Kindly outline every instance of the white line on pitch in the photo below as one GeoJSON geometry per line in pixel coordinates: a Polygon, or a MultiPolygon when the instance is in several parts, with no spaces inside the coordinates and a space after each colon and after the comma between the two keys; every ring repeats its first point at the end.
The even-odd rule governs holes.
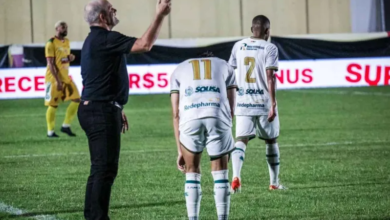
{"type": "Polygon", "coordinates": [[[390,96],[390,93],[372,92],[366,92],[354,91],[350,92],[346,91],[325,91],[307,90],[290,90],[291,92],[306,93],[326,94],[330,94],[347,95],[355,95],[372,96],[390,96]]]}
{"type": "MultiPolygon", "coordinates": [[[[21,216],[24,214],[29,213],[25,211],[14,207],[1,202],[0,203],[0,212],[3,213],[7,213],[12,215],[21,216]]],[[[52,215],[37,215],[35,216],[30,217],[37,220],[57,220],[59,219],[52,215]]]]}
{"type": "MultiPolygon", "coordinates": [[[[361,142],[346,141],[344,142],[331,142],[325,143],[293,144],[283,144],[279,146],[282,148],[305,147],[309,147],[314,146],[312,147],[321,146],[328,146],[343,145],[364,144],[376,144],[389,143],[389,141],[381,141],[361,142]]],[[[88,152],[71,152],[69,153],[63,153],[41,154],[37,154],[17,155],[13,155],[3,156],[3,158],[20,158],[41,157],[49,157],[79,155],[87,155],[90,153],[88,152]]],[[[139,150],[125,150],[121,151],[122,154],[135,153],[143,153],[164,152],[172,152],[176,150],[176,148],[173,148],[169,149],[161,149],[139,150]]],[[[253,147],[254,150],[262,149],[263,148],[253,147]]]]}

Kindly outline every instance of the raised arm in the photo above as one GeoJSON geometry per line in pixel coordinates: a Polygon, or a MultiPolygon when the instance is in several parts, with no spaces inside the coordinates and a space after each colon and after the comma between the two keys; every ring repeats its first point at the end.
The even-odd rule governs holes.
{"type": "Polygon", "coordinates": [[[131,50],[131,53],[138,53],[147,52],[151,50],[158,36],[165,16],[169,14],[171,9],[171,1],[169,0],[158,0],[157,2],[157,6],[156,15],[153,21],[147,30],[143,35],[142,37],[137,39],[134,44],[131,50]]]}

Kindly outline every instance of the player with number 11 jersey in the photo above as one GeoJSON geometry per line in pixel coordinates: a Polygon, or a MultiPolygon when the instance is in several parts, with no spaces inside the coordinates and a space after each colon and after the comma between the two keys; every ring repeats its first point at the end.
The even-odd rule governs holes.
{"type": "Polygon", "coordinates": [[[217,211],[218,219],[228,219],[230,204],[230,189],[228,177],[228,165],[229,155],[234,149],[234,140],[231,131],[236,91],[236,84],[234,70],[227,62],[221,59],[214,57],[212,53],[207,52],[199,58],[191,59],[185,61],[178,65],[171,78],[171,100],[173,116],[174,131],[178,153],[177,166],[180,171],[186,174],[185,191],[188,218],[196,220],[199,219],[200,203],[202,195],[201,188],[201,179],[200,164],[202,151],[206,148],[211,160],[211,168],[214,181],[214,195],[217,211]]]}

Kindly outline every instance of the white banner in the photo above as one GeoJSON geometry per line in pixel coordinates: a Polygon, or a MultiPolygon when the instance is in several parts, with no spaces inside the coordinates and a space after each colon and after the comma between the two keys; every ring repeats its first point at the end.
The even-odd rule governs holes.
{"type": "MultiPolygon", "coordinates": [[[[369,58],[367,59],[349,59],[327,60],[284,61],[280,61],[280,69],[277,73],[278,89],[310,88],[325,87],[339,87],[368,86],[389,85],[390,81],[390,58],[369,58]]],[[[20,69],[0,69],[0,99],[33,98],[43,98],[45,89],[45,76],[46,68],[24,68],[20,69]]],[[[130,94],[146,94],[169,93],[170,89],[169,82],[170,77],[177,65],[151,65],[149,66],[128,66],[130,94]]],[[[82,79],[80,73],[80,67],[70,67],[70,75],[76,84],[81,94],[82,86],[82,79]]]]}

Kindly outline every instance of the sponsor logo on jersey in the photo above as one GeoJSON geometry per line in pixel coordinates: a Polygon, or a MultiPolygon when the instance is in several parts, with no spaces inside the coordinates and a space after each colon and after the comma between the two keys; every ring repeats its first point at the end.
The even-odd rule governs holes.
{"type": "Polygon", "coordinates": [[[220,108],[220,103],[212,102],[207,103],[201,102],[199,103],[193,103],[190,105],[185,105],[184,108],[186,110],[194,109],[194,108],[198,109],[196,108],[209,107],[215,107],[220,108]]]}
{"type": "Polygon", "coordinates": [[[254,45],[256,46],[249,45],[245,43],[244,42],[240,48],[240,50],[261,50],[265,48],[260,46],[254,45]]]}
{"type": "Polygon", "coordinates": [[[250,95],[263,95],[264,93],[265,92],[261,89],[247,89],[245,94],[250,95]]]}
{"type": "Polygon", "coordinates": [[[193,93],[194,92],[192,87],[187,87],[189,88],[185,89],[185,96],[187,97],[192,95],[193,93]]]}
{"type": "Polygon", "coordinates": [[[245,92],[244,93],[244,88],[242,87],[241,86],[238,90],[238,95],[240,96],[244,96],[245,92]]]}
{"type": "Polygon", "coordinates": [[[218,87],[214,86],[198,86],[195,91],[195,93],[202,93],[209,92],[220,93],[220,89],[218,87]]]}
{"type": "Polygon", "coordinates": [[[238,90],[238,94],[239,96],[250,95],[262,95],[264,94],[264,90],[260,89],[246,89],[246,90],[242,87],[241,86],[238,90]]]}
{"type": "Polygon", "coordinates": [[[266,106],[263,104],[259,104],[243,103],[237,103],[237,107],[250,108],[263,108],[266,106]]]}

